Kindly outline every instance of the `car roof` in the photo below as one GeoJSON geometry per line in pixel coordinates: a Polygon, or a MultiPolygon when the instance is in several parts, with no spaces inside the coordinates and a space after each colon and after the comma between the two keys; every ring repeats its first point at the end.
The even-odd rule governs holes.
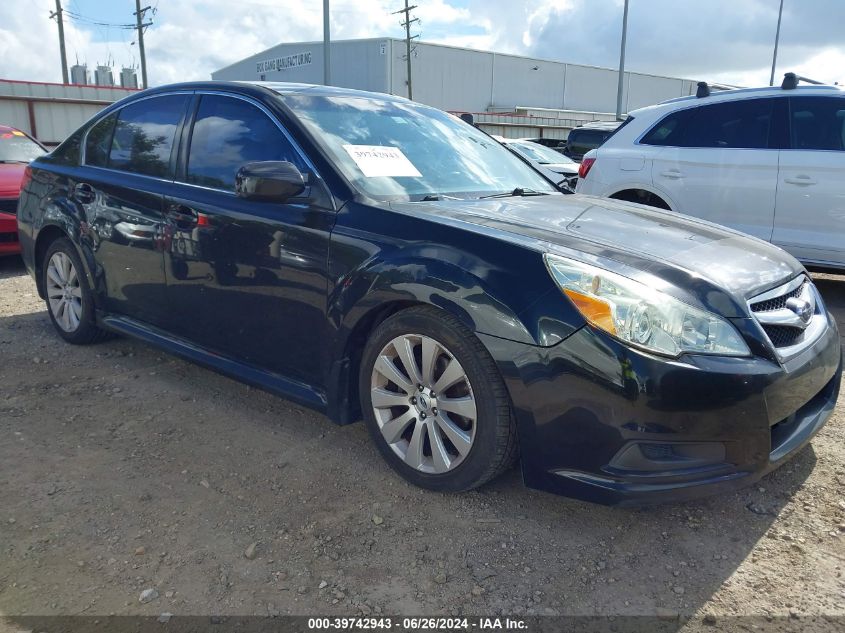
{"type": "Polygon", "coordinates": [[[634,116],[653,110],[670,110],[678,106],[717,103],[755,97],[779,97],[786,98],[792,96],[836,96],[845,95],[845,90],[840,86],[816,85],[798,86],[792,89],[784,89],[778,86],[772,87],[762,87],[715,90],[705,97],[698,97],[694,95],[679,97],[664,101],[657,104],[631,111],[629,115],[634,116]]]}
{"type": "Polygon", "coordinates": [[[273,82],[263,81],[197,81],[162,85],[141,92],[137,95],[150,95],[160,92],[166,92],[176,90],[219,90],[246,91],[250,89],[258,89],[272,92],[282,96],[307,93],[316,96],[343,96],[407,102],[407,98],[382,93],[330,86],[300,83],[273,82]]]}
{"type": "Polygon", "coordinates": [[[619,126],[622,122],[620,121],[593,121],[575,127],[572,131],[581,130],[612,130],[619,126]]]}

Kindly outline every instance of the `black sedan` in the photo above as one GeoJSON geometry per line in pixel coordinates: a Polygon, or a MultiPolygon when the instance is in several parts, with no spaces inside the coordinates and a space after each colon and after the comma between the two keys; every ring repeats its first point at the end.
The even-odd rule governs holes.
{"type": "Polygon", "coordinates": [[[802,265],[774,246],[707,223],[619,201],[561,194],[493,139],[446,113],[392,96],[316,86],[206,82],[161,87],[133,95],[105,109],[51,153],[30,166],[18,214],[23,257],[59,335],[72,344],[92,343],[113,332],[128,335],[322,411],[340,425],[364,418],[383,457],[408,481],[434,490],[459,491],[482,485],[521,458],[524,481],[534,487],[605,503],[671,500],[731,489],[753,481],[794,455],[830,417],[838,392],[842,362],[837,328],[802,265]]]}

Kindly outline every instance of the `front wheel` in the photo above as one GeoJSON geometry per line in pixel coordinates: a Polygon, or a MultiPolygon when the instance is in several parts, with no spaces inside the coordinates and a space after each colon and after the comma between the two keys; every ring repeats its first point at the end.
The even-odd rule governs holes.
{"type": "Polygon", "coordinates": [[[379,450],[391,466],[408,481],[421,487],[442,491],[461,491],[478,487],[499,474],[512,464],[516,456],[517,445],[509,398],[495,363],[477,337],[452,316],[429,306],[404,310],[387,319],[375,331],[368,342],[363,355],[360,379],[360,399],[369,430],[379,450]]]}

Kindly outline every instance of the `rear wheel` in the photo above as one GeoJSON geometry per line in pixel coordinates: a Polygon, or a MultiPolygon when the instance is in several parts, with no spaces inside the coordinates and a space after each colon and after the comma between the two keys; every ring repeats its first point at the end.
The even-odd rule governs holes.
{"type": "Polygon", "coordinates": [[[421,307],[402,311],[383,322],[371,336],[363,355],[360,380],[360,395],[365,418],[374,441],[389,464],[407,480],[421,487],[444,491],[462,491],[482,485],[511,465],[516,455],[516,439],[509,401],[503,382],[494,362],[478,339],[456,319],[433,308],[421,307]]]}
{"type": "Polygon", "coordinates": [[[49,316],[59,335],[65,340],[74,344],[89,344],[100,340],[105,337],[105,332],[97,327],[95,320],[93,297],[87,282],[81,262],[72,243],[65,237],[52,242],[45,255],[42,266],[42,280],[49,316]]]}

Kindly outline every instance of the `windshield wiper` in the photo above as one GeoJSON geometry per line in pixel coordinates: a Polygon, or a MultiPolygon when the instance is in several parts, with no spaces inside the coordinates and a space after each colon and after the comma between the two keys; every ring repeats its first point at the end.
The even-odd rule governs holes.
{"type": "Polygon", "coordinates": [[[0,163],[5,164],[9,164],[13,163],[18,164],[28,164],[30,161],[14,159],[0,159],[0,163]]]}
{"type": "Polygon", "coordinates": [[[537,196],[548,195],[548,192],[541,192],[528,188],[518,187],[511,191],[481,196],[477,199],[500,198],[522,196],[537,196]]]}
{"type": "Polygon", "coordinates": [[[427,194],[418,201],[428,201],[451,200],[460,200],[461,198],[444,194],[433,193],[431,194],[427,194]]]}

